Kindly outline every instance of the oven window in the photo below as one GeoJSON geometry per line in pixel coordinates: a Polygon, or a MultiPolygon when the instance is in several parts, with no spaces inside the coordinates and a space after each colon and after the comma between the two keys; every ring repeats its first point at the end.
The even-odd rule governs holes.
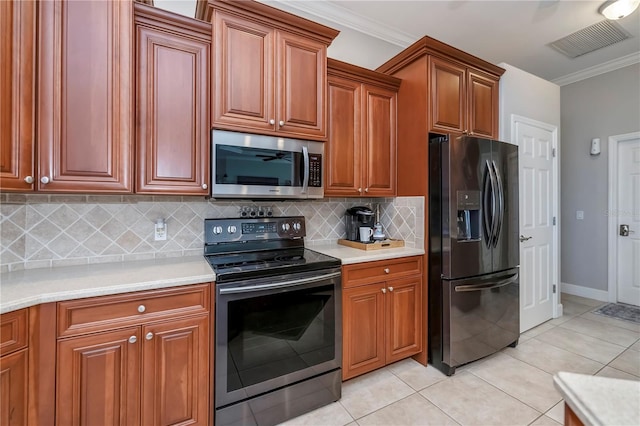
{"type": "Polygon", "coordinates": [[[246,387],[316,365],[336,358],[335,337],[335,318],[334,285],[328,285],[309,289],[292,291],[233,301],[228,302],[228,331],[227,388],[228,392],[246,387]]]}
{"type": "Polygon", "coordinates": [[[217,184],[257,185],[270,186],[293,186],[298,187],[302,186],[303,171],[304,163],[302,153],[258,148],[241,147],[217,144],[216,149],[215,180],[217,184]]]}

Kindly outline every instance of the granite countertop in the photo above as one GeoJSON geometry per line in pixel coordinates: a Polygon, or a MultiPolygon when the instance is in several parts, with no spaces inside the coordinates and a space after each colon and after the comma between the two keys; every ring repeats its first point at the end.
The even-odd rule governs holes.
{"type": "MultiPolygon", "coordinates": [[[[210,282],[215,281],[215,274],[203,256],[189,256],[191,257],[170,258],[136,261],[47,268],[17,271],[0,274],[0,314],[9,312],[43,303],[130,292],[210,282]]],[[[312,250],[341,259],[342,264],[349,264],[411,256],[424,254],[424,250],[405,247],[367,251],[343,246],[336,244],[307,247],[312,250]]]]}
{"type": "Polygon", "coordinates": [[[0,275],[0,314],[43,303],[77,299],[81,298],[202,283],[215,281],[215,274],[203,256],[189,256],[191,257],[170,258],[136,261],[47,268],[9,272],[0,275]]]}
{"type": "Polygon", "coordinates": [[[554,377],[554,385],[562,395],[565,401],[581,421],[586,425],[614,425],[619,426],[640,424],[640,381],[625,380],[564,372],[558,372],[554,377]]]}
{"type": "Polygon", "coordinates": [[[398,258],[411,256],[422,255],[426,252],[423,249],[419,249],[406,247],[371,250],[362,250],[337,244],[338,243],[325,245],[309,246],[306,248],[319,252],[323,254],[341,259],[343,265],[366,262],[372,261],[398,258]]]}

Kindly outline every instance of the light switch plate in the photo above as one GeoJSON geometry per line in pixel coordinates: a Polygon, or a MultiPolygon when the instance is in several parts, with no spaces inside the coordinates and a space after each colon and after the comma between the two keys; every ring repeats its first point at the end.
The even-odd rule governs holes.
{"type": "Polygon", "coordinates": [[[584,218],[584,211],[576,211],[576,219],[579,220],[583,220],[584,218]]]}

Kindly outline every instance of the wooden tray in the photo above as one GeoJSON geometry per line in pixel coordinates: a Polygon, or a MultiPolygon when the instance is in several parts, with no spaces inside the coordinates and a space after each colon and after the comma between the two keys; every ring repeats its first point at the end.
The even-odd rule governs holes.
{"type": "Polygon", "coordinates": [[[356,241],[352,241],[344,239],[339,239],[338,244],[355,248],[363,250],[375,250],[393,248],[404,247],[404,240],[387,240],[379,241],[368,243],[363,243],[356,241]]]}

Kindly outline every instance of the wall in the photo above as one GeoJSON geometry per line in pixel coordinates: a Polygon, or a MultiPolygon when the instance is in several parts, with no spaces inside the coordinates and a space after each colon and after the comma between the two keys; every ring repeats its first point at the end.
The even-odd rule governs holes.
{"type": "Polygon", "coordinates": [[[607,281],[607,256],[608,162],[607,140],[610,136],[640,131],[640,63],[564,86],[561,89],[562,188],[561,206],[562,212],[562,265],[561,276],[562,282],[584,287],[585,294],[594,297],[601,295],[606,301],[607,281]],[[601,154],[597,156],[589,155],[591,138],[601,138],[601,154]],[[577,210],[584,211],[584,220],[576,220],[577,210]]]}
{"type": "Polygon", "coordinates": [[[505,63],[497,64],[506,70],[500,80],[500,125],[499,138],[504,141],[511,142],[511,115],[514,114],[560,127],[561,111],[560,86],[552,83],[505,63]]]}
{"type": "Polygon", "coordinates": [[[334,243],[345,235],[343,216],[347,208],[368,203],[381,203],[381,221],[388,237],[404,240],[407,247],[423,248],[424,197],[400,197],[393,199],[326,199],[307,202],[260,202],[207,200],[200,197],[107,196],[22,194],[0,194],[0,271],[4,272],[22,269],[135,260],[203,254],[203,224],[205,218],[239,217],[240,207],[250,205],[271,206],[275,216],[305,216],[307,223],[306,246],[334,243]],[[167,218],[168,241],[153,241],[154,222],[158,218],[167,218]]]}

